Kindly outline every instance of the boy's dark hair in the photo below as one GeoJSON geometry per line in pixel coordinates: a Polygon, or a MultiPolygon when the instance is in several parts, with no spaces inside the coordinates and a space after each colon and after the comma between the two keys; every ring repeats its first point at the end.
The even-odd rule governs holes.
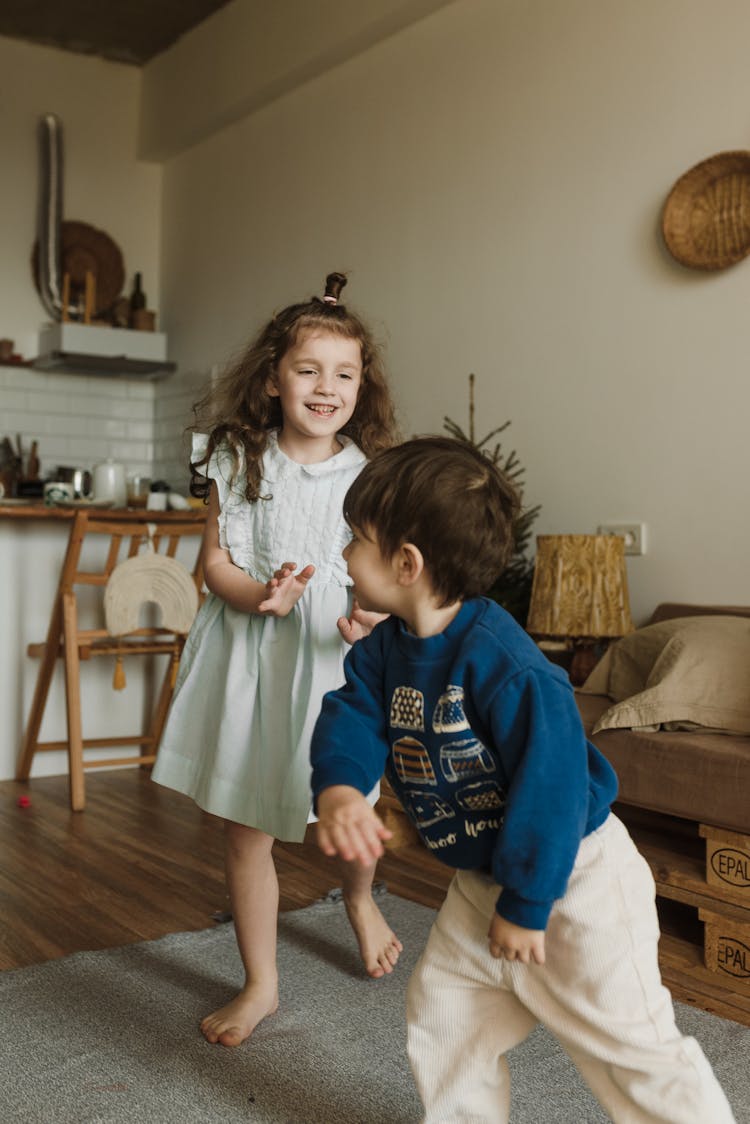
{"type": "Polygon", "coordinates": [[[324,296],[291,305],[277,312],[195,406],[196,423],[191,430],[209,434],[206,453],[191,465],[191,495],[207,499],[211,485],[204,471],[215,449],[225,442],[235,458],[235,473],[239,465],[238,451],[243,450],[245,465],[245,497],[251,503],[261,497],[261,460],[268,443],[269,430],[282,426],[280,398],[268,394],[268,381],[274,376],[280,361],[305,331],[326,332],[357,341],[361,347],[362,381],[354,414],[341,432],[352,439],[368,457],[393,444],[396,439],[394,410],[379,348],[365,322],[338,299],[347,281],[346,275],[337,272],[326,275],[324,296]]]}
{"type": "Polygon", "coordinates": [[[368,463],[348,491],[344,503],[344,515],[349,525],[374,538],[384,556],[390,559],[404,542],[411,542],[420,549],[436,593],[443,599],[443,604],[484,594],[504,569],[513,548],[513,522],[520,508],[520,497],[513,483],[477,449],[467,442],[447,437],[422,436],[380,453],[368,463]]]}

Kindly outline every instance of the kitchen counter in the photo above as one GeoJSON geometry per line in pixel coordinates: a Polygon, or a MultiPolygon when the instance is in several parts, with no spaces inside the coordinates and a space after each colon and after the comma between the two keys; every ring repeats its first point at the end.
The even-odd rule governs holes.
{"type": "MultiPolygon", "coordinates": [[[[48,507],[41,501],[3,503],[0,498],[0,618],[3,622],[3,651],[0,681],[0,780],[12,779],[39,669],[39,660],[27,656],[27,645],[45,640],[72,524],[79,507],[48,507]]],[[[92,661],[82,671],[83,703],[87,734],[96,737],[133,730],[133,714],[151,714],[155,675],[161,671],[148,659],[128,661],[126,690],[118,691],[112,689],[113,663],[107,659],[92,661]]],[[[62,661],[56,668],[41,733],[44,741],[65,738],[65,699],[62,661]]],[[[116,509],[86,505],[86,512],[119,523],[147,523],[158,514],[147,509],[116,509]]],[[[67,755],[61,750],[36,754],[32,776],[67,774],[67,755]]],[[[201,523],[205,521],[206,508],[158,513],[159,521],[201,523]]],[[[82,605],[82,613],[100,614],[101,593],[91,589],[92,606],[82,605]]],[[[193,568],[195,538],[189,555],[178,552],[178,559],[193,568]]],[[[106,540],[91,544],[92,559],[106,547],[106,540]]],[[[29,791],[33,794],[33,778],[29,791]]]]}
{"type": "MultiPolygon", "coordinates": [[[[41,500],[29,500],[22,502],[14,499],[10,502],[0,498],[0,518],[21,519],[42,519],[46,521],[60,521],[69,522],[75,515],[77,511],[83,509],[98,515],[122,517],[124,521],[149,522],[149,516],[156,514],[145,508],[126,508],[118,509],[91,504],[48,506],[41,500]]],[[[206,508],[202,508],[179,511],[159,512],[159,518],[175,522],[201,522],[205,520],[206,508]]]]}
{"type": "Polygon", "coordinates": [[[75,508],[49,507],[41,500],[37,501],[30,499],[22,503],[15,500],[11,502],[0,498],[0,517],[16,519],[41,518],[47,520],[60,520],[69,521],[75,514],[75,508]]]}

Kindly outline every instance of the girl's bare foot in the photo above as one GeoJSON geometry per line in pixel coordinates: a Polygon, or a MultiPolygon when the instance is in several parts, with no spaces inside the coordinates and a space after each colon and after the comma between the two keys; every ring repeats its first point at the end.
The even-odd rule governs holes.
{"type": "Polygon", "coordinates": [[[375,979],[391,973],[404,946],[390,928],[370,893],[365,895],[349,896],[344,892],[343,898],[349,920],[358,942],[361,956],[368,974],[375,979]]]}
{"type": "Polygon", "coordinates": [[[270,984],[257,983],[246,985],[238,995],[228,1004],[205,1017],[199,1026],[204,1036],[209,1043],[233,1047],[237,1046],[252,1034],[257,1025],[266,1017],[276,1012],[278,1005],[278,988],[276,983],[270,984]]]}

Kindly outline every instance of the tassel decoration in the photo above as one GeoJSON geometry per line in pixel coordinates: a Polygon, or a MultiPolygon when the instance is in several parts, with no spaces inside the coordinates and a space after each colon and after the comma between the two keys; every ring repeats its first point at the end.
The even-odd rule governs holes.
{"type": "Polygon", "coordinates": [[[123,690],[126,686],[126,680],[123,662],[122,655],[118,654],[116,658],[112,685],[114,690],[123,690]]]}

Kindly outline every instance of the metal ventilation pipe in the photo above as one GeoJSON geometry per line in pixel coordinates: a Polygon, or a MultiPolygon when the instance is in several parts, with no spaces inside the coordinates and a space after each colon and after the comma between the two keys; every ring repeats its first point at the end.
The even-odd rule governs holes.
{"type": "Polygon", "coordinates": [[[39,258],[38,262],[40,295],[45,308],[52,318],[58,320],[62,319],[62,300],[60,287],[61,269],[61,244],[60,235],[62,216],[62,125],[58,117],[53,114],[45,114],[39,120],[39,147],[40,169],[38,229],[39,258]]]}

